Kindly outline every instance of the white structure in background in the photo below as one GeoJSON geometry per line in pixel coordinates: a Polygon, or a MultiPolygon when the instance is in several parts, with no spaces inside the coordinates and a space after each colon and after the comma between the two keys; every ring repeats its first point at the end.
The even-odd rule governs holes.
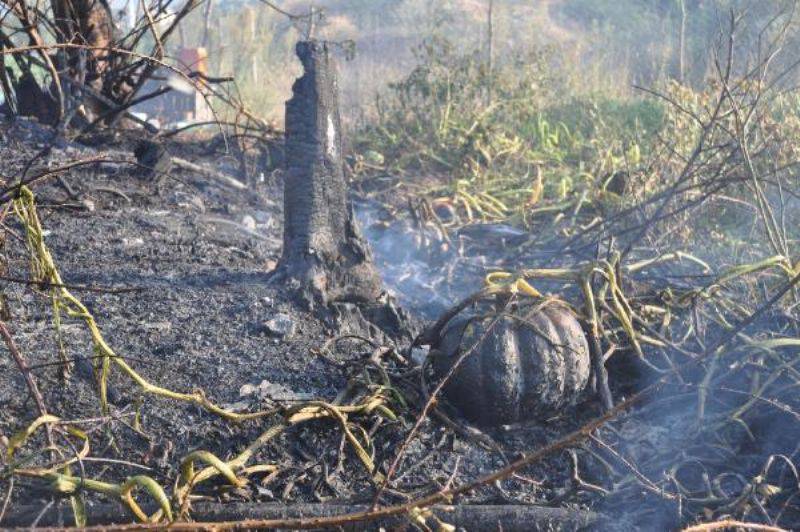
{"type": "MultiPolygon", "coordinates": [[[[168,86],[172,90],[158,97],[141,103],[133,108],[133,112],[145,114],[149,120],[156,120],[162,125],[210,121],[214,118],[205,97],[194,86],[191,82],[184,77],[171,70],[162,68],[157,71],[152,79],[147,81],[140,92],[142,96],[168,86]]],[[[200,81],[202,77],[208,74],[208,57],[205,48],[182,48],[178,54],[176,67],[186,75],[196,73],[195,80],[200,81]]]]}
{"type": "MultiPolygon", "coordinates": [[[[185,78],[168,69],[159,69],[152,78],[139,90],[139,95],[146,95],[165,87],[170,87],[171,91],[165,94],[137,105],[131,111],[152,123],[162,125],[211,120],[213,116],[209,106],[201,93],[185,78]]],[[[124,34],[131,30],[142,16],[141,0],[108,0],[118,29],[124,34]]],[[[208,56],[205,48],[184,48],[179,51],[174,64],[178,69],[187,74],[195,72],[201,75],[208,75],[208,56]]],[[[156,30],[162,34],[171,24],[175,15],[170,8],[166,13],[162,13],[156,21],[156,30]]]]}

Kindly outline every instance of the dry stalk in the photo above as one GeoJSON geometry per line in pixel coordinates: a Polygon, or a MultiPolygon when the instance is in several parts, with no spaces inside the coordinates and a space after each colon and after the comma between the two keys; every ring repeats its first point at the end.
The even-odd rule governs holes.
{"type": "Polygon", "coordinates": [[[709,532],[732,529],[742,529],[754,532],[788,532],[787,529],[773,526],[756,523],[750,523],[734,520],[724,520],[720,521],[695,525],[685,528],[683,532],[709,532]]]}

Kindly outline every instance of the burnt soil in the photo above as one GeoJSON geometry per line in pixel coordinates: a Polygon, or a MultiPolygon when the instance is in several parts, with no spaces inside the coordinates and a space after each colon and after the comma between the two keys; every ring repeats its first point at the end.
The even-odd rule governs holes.
{"type": "MultiPolygon", "coordinates": [[[[102,156],[110,160],[66,171],[62,177],[74,191],[74,198],[53,178],[33,186],[48,245],[65,283],[99,288],[71,290],[90,308],[110,346],[149,381],[181,392],[201,389],[216,403],[244,412],[314,398],[330,400],[345,386],[351,370],[372,351],[357,343],[344,343],[323,358],[315,351],[338,332],[335,320],[306,312],[283,288],[269,283],[269,273],[280,256],[282,208],[280,172],[265,173],[265,179],[244,191],[233,190],[208,177],[175,168],[167,178],[148,178],[129,163],[136,137],[109,138],[99,149],[60,141],[33,165],[29,174],[77,159],[102,156]],[[296,330],[288,338],[270,333],[264,323],[280,314],[288,315],[296,330]],[[245,392],[241,387],[266,381],[273,385],[265,396],[245,392]]],[[[110,414],[114,422],[92,424],[92,455],[128,463],[85,462],[85,475],[112,482],[143,471],[171,487],[181,458],[194,449],[209,450],[225,460],[237,454],[277,418],[232,424],[190,405],[144,395],[116,370],[110,378],[116,392],[110,414]],[[134,413],[138,415],[142,430],[133,430],[134,413]]],[[[374,489],[356,458],[347,450],[340,461],[341,433],[333,423],[319,420],[290,430],[264,447],[252,463],[278,464],[281,473],[234,491],[213,483],[198,491],[213,500],[305,502],[369,502],[374,489]]],[[[428,421],[413,445],[385,502],[397,502],[436,489],[448,481],[463,482],[501,466],[523,449],[535,448],[564,434],[599,412],[592,401],[550,420],[492,435],[503,441],[505,453],[488,451],[438,423],[428,421]]],[[[7,324],[37,379],[51,413],[67,420],[102,416],[92,374],[78,366],[66,380],[62,379],[52,310],[47,291],[19,282],[3,282],[10,317],[7,324]]],[[[592,507],[591,492],[565,497],[570,486],[569,455],[557,455],[519,475],[470,495],[470,501],[496,504],[529,503],[592,507]]],[[[0,359],[0,434],[11,435],[36,417],[37,410],[11,357],[0,359]]],[[[1,153],[5,177],[18,176],[26,161],[48,144],[50,133],[32,122],[3,123],[1,153]]],[[[397,422],[369,422],[376,462],[387,468],[417,412],[410,407],[397,422]]],[[[171,154],[231,174],[236,173],[237,159],[205,140],[168,143],[171,154]]],[[[19,223],[11,213],[6,220],[9,236],[3,248],[10,277],[27,278],[29,263],[19,223]]],[[[90,337],[82,323],[64,317],[62,333],[68,359],[92,357],[90,337]]],[[[46,505],[54,497],[42,482],[18,480],[11,502],[46,505]]],[[[409,294],[407,301],[415,316],[425,320],[424,296],[409,294]]],[[[42,439],[32,439],[24,448],[33,463],[41,459],[42,439]]],[[[392,269],[384,269],[386,282],[402,299],[403,287],[392,269]]],[[[585,481],[600,480],[602,471],[581,471],[585,481]]],[[[456,295],[436,290],[440,307],[456,295]]],[[[379,248],[380,231],[365,231],[379,248]]],[[[90,506],[104,497],[85,494],[90,506]]],[[[377,249],[378,261],[388,268],[386,257],[377,249]]],[[[53,508],[69,506],[68,500],[57,500],[53,508]]],[[[361,209],[362,222],[375,214],[361,209]]]]}

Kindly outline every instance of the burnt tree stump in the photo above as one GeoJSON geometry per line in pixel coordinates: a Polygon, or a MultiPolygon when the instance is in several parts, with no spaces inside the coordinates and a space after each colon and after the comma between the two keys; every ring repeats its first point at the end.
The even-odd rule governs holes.
{"type": "Polygon", "coordinates": [[[304,73],[293,85],[293,97],[287,102],[285,115],[286,131],[285,144],[286,168],[284,192],[284,224],[283,251],[276,273],[276,278],[290,281],[300,289],[308,303],[319,302],[325,305],[336,302],[375,303],[383,293],[380,278],[372,263],[368,246],[359,232],[346,194],[336,66],[327,43],[316,41],[298,42],[296,52],[303,65],[304,73]]]}

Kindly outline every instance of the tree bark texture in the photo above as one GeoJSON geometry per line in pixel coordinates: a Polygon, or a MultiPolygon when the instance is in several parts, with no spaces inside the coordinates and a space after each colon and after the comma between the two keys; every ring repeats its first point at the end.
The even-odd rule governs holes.
{"type": "Polygon", "coordinates": [[[110,68],[111,52],[107,49],[114,43],[114,25],[111,10],[105,0],[51,0],[56,26],[60,34],[58,38],[58,42],[85,45],[91,48],[87,50],[71,49],[66,51],[71,76],[74,80],[86,84],[97,91],[103,90],[103,76],[110,68]]]}
{"type": "Polygon", "coordinates": [[[380,278],[372,264],[369,248],[357,228],[347,196],[344,173],[336,65],[326,42],[312,41],[298,42],[296,50],[305,72],[293,85],[293,95],[286,105],[286,168],[284,202],[284,229],[283,252],[277,273],[298,281],[306,293],[324,304],[340,301],[374,303],[382,293],[380,278]]]}
{"type": "MultiPolygon", "coordinates": [[[[60,49],[51,54],[60,71],[60,85],[66,96],[65,104],[85,103],[91,112],[106,108],[99,102],[80,93],[84,86],[115,101],[120,92],[119,83],[111,90],[109,73],[113,70],[116,56],[110,49],[114,46],[115,28],[111,11],[106,0],[50,0],[53,13],[52,27],[55,31],[57,43],[83,46],[74,48],[60,49]]],[[[15,84],[18,114],[37,117],[42,123],[55,124],[59,118],[59,102],[28,73],[24,74],[15,84]]]]}

